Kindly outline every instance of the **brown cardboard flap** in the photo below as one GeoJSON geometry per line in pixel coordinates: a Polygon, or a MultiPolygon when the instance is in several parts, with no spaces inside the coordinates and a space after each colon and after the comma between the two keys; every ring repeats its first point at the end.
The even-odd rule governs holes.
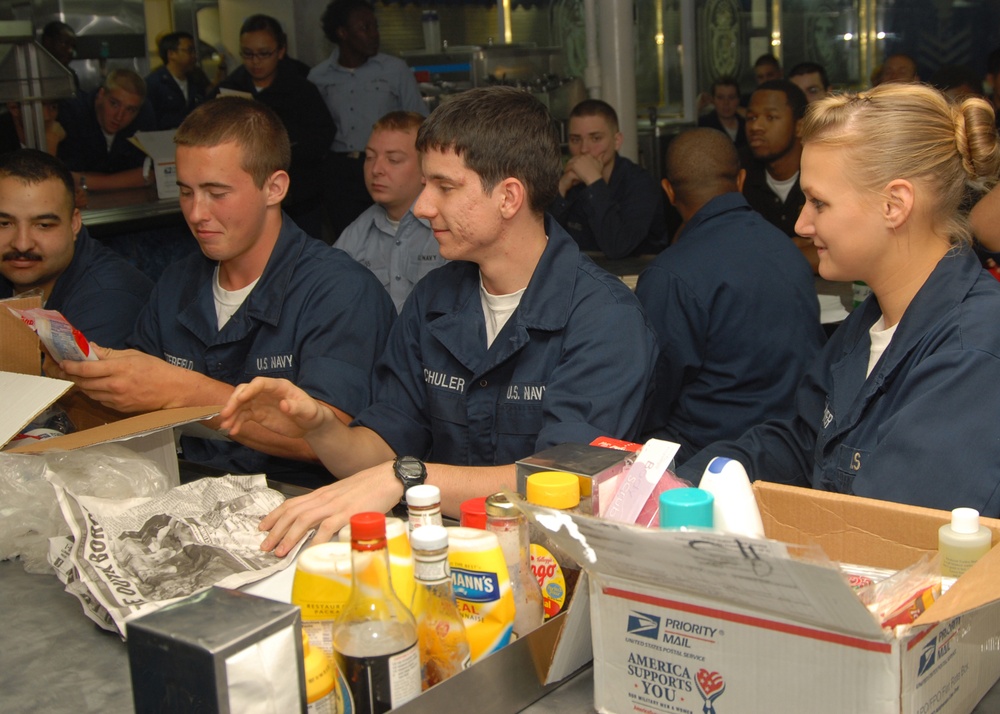
{"type": "MultiPolygon", "coordinates": [[[[914,623],[918,625],[947,621],[966,612],[991,603],[999,598],[998,585],[1000,581],[1000,547],[995,547],[968,571],[914,623]]],[[[996,534],[993,541],[995,546],[997,542],[996,534]]],[[[985,521],[993,519],[981,519],[985,521]]]]}
{"type": "Polygon", "coordinates": [[[221,405],[211,407],[183,407],[152,412],[132,417],[113,423],[13,448],[7,453],[18,453],[37,454],[50,451],[69,450],[133,437],[190,422],[210,418],[221,410],[221,405]]]}
{"type": "Polygon", "coordinates": [[[12,314],[7,308],[23,309],[40,308],[42,304],[41,295],[6,299],[0,302],[0,370],[22,374],[39,375],[41,371],[41,357],[39,341],[37,335],[19,319],[12,314]]]}

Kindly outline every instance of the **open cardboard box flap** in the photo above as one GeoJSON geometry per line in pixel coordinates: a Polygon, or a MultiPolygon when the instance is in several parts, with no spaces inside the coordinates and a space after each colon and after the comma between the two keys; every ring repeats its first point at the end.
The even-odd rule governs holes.
{"type": "MultiPolygon", "coordinates": [[[[937,528],[951,519],[947,512],[757,481],[754,489],[769,540],[755,540],[727,534],[659,531],[581,516],[572,516],[528,505],[524,507],[534,521],[541,515],[564,519],[551,536],[599,582],[604,575],[670,591],[687,593],[875,641],[888,637],[848,585],[835,563],[842,562],[898,569],[914,564],[923,554],[937,549],[937,528]],[[826,562],[814,549],[818,544],[831,562],[826,562]],[[774,592],[783,592],[783,598],[775,599],[774,592]],[[802,553],[791,553],[802,546],[802,553]]],[[[1000,549],[994,549],[924,614],[917,624],[939,622],[1000,599],[994,584],[1000,580],[1000,549]]],[[[995,541],[1000,539],[1000,520],[981,519],[995,533],[995,541]]]]}
{"type": "Polygon", "coordinates": [[[211,418],[220,412],[221,406],[210,407],[183,407],[156,411],[127,418],[116,422],[37,442],[33,442],[10,449],[8,453],[38,454],[56,450],[70,450],[99,444],[125,440],[143,436],[190,422],[211,418]]]}

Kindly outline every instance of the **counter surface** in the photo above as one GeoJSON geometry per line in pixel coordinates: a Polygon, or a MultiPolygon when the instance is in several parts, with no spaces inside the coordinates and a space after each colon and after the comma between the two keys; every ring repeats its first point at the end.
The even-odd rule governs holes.
{"type": "MultiPolygon", "coordinates": [[[[128,714],[134,712],[126,646],[117,635],[101,630],[84,615],[76,598],[64,592],[61,583],[54,575],[34,575],[25,573],[19,561],[0,562],[0,601],[4,604],[1,622],[4,646],[0,650],[0,700],[4,712],[20,712],[128,714]]],[[[529,714],[576,714],[593,711],[593,672],[588,667],[523,711],[529,714]]],[[[1000,711],[1000,687],[999,683],[992,688],[972,714],[986,714],[1000,711]]]]}

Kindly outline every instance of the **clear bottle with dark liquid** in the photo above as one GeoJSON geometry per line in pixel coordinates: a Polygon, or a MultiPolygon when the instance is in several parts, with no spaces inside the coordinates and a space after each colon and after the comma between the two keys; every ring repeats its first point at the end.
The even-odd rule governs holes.
{"type": "Polygon", "coordinates": [[[334,627],[333,646],[336,660],[349,689],[343,696],[352,700],[351,711],[363,714],[383,714],[421,694],[421,669],[415,620],[392,588],[385,534],[385,516],[377,513],[362,513],[351,517],[352,581],[351,595],[334,627]]]}

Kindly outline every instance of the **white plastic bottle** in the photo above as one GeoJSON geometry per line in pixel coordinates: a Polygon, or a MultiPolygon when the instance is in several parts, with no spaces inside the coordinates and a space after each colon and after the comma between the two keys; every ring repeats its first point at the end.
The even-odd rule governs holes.
{"type": "Polygon", "coordinates": [[[753,538],[765,538],[763,524],[748,476],[744,467],[736,460],[724,457],[715,457],[707,466],[698,487],[712,494],[714,498],[713,516],[715,529],[721,531],[753,538]]]}
{"type": "Polygon", "coordinates": [[[430,525],[443,526],[443,522],[440,504],[440,489],[436,486],[428,484],[423,484],[412,487],[406,491],[406,499],[408,515],[408,535],[412,536],[414,530],[423,526],[430,525]]]}
{"type": "Polygon", "coordinates": [[[989,528],[979,524],[979,512],[971,508],[957,508],[952,511],[951,523],[940,526],[939,533],[939,547],[942,575],[958,578],[991,549],[992,534],[989,528]]]}

